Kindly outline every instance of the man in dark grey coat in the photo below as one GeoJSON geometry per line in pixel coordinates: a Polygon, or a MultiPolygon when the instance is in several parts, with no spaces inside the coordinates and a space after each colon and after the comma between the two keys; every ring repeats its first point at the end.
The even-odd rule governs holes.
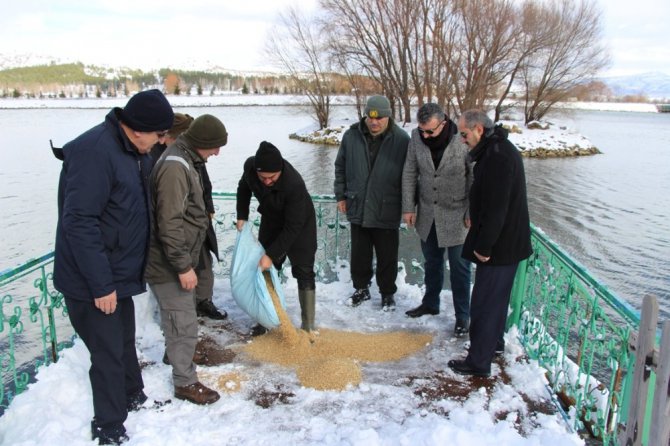
{"type": "Polygon", "coordinates": [[[369,286],[373,273],[373,249],[377,258],[376,279],[382,299],[382,311],[395,310],[394,295],[397,289],[395,283],[398,267],[399,227],[401,219],[401,179],[409,138],[408,134],[393,122],[389,100],[382,96],[372,96],[367,101],[364,118],[350,127],[344,134],[335,162],[335,173],[334,190],[339,211],[346,214],[351,226],[351,274],[355,291],[350,298],[350,303],[353,308],[370,299],[369,286]]]}
{"type": "Polygon", "coordinates": [[[418,128],[412,131],[403,173],[402,189],[403,201],[403,219],[408,226],[415,226],[421,240],[421,248],[425,259],[424,268],[425,293],[421,305],[405,313],[410,317],[420,317],[424,315],[438,315],[440,310],[440,295],[444,282],[444,254],[448,256],[453,303],[456,320],[454,330],[456,337],[468,334],[470,314],[470,262],[461,256],[462,248],[470,222],[468,214],[468,194],[472,180],[472,164],[468,157],[468,148],[458,136],[456,123],[447,118],[441,107],[434,103],[426,103],[417,112],[418,128]]]}
{"type": "Polygon", "coordinates": [[[532,254],[524,167],[519,151],[507,138],[507,131],[500,126],[496,127],[484,111],[470,110],[463,113],[458,123],[459,134],[470,148],[470,156],[475,163],[473,184],[470,191],[470,211],[471,225],[463,247],[463,257],[477,263],[475,283],[472,294],[470,336],[471,343],[467,357],[462,360],[450,360],[447,365],[457,373],[469,375],[486,376],[490,374],[492,360],[495,354],[503,348],[502,342],[512,287],[519,262],[532,254]]]}

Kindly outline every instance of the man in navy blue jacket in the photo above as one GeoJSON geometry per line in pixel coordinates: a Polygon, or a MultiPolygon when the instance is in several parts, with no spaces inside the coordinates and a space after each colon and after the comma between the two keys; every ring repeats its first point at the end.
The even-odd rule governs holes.
{"type": "Polygon", "coordinates": [[[450,360],[447,365],[455,372],[466,375],[485,376],[490,375],[493,356],[504,349],[503,337],[512,287],[519,262],[532,254],[524,165],[518,150],[507,138],[508,132],[500,126],[496,126],[483,110],[468,110],[459,118],[458,129],[461,137],[470,149],[469,156],[474,163],[474,179],[469,195],[471,224],[462,249],[462,257],[477,264],[471,303],[470,346],[467,357],[462,360],[450,360]]]}
{"type": "Polygon", "coordinates": [[[150,228],[150,214],[148,194],[148,179],[151,163],[148,154],[155,144],[163,141],[174,120],[172,108],[163,94],[156,89],[135,94],[123,108],[113,108],[102,123],[92,128],[64,146],[58,196],[59,217],[57,226],[54,271],[54,286],[64,295],[70,321],[90,352],[91,366],[89,373],[94,407],[94,417],[91,424],[93,438],[101,444],[119,444],[128,439],[124,425],[128,410],[138,409],[147,398],[143,391],[143,382],[135,348],[135,324],[133,296],[145,291],[144,273],[150,228]]]}

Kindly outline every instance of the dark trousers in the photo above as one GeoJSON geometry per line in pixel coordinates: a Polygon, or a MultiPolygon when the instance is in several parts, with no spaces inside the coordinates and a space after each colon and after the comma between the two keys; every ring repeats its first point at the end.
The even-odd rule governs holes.
{"type": "Polygon", "coordinates": [[[351,274],[354,288],[359,289],[368,287],[371,281],[373,273],[373,249],[376,256],[376,282],[381,294],[394,294],[397,290],[395,282],[397,277],[398,267],[399,229],[366,228],[356,224],[351,224],[351,274]]]}
{"type": "Polygon", "coordinates": [[[197,278],[197,284],[195,289],[196,305],[207,301],[212,302],[213,298],[214,278],[212,253],[205,245],[201,251],[199,264],[196,270],[197,278]]]}
{"type": "Polygon", "coordinates": [[[122,426],[127,417],[127,398],[140,391],[144,387],[135,347],[135,324],[134,303],[132,297],[118,299],[116,311],[108,315],[97,309],[92,301],[80,301],[65,297],[65,301],[71,323],[77,334],[84,342],[90,353],[91,366],[89,370],[96,425],[103,428],[116,428],[122,426]]]}
{"type": "Polygon", "coordinates": [[[444,283],[444,256],[446,251],[449,263],[450,279],[456,321],[468,321],[470,317],[470,296],[471,266],[469,261],[461,257],[462,251],[462,244],[453,246],[447,248],[439,247],[436,232],[435,224],[433,224],[426,241],[421,240],[421,248],[425,259],[424,270],[425,294],[421,304],[431,309],[439,311],[440,303],[440,296],[444,283]]]}
{"type": "Polygon", "coordinates": [[[491,363],[495,353],[496,344],[501,340],[504,334],[511,292],[518,264],[516,263],[511,265],[495,266],[488,266],[484,264],[477,264],[476,275],[472,294],[471,311],[470,338],[471,343],[466,361],[470,366],[478,370],[490,372],[491,363]]]}
{"type": "MultiPolygon", "coordinates": [[[[301,233],[288,250],[287,255],[279,259],[273,259],[273,264],[278,271],[282,266],[287,256],[291,264],[291,269],[292,275],[297,281],[299,289],[311,290],[315,289],[315,275],[314,266],[317,247],[316,238],[316,228],[315,221],[305,225],[303,233],[301,233]]],[[[259,232],[259,241],[263,247],[270,246],[280,235],[283,229],[282,227],[271,226],[265,222],[262,217],[259,232]]]]}

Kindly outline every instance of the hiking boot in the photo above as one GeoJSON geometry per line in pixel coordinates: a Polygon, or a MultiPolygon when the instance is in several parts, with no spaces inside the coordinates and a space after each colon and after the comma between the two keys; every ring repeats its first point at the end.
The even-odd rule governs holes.
{"type": "Polygon", "coordinates": [[[394,296],[393,294],[382,294],[382,311],[388,312],[389,311],[395,311],[396,307],[394,296]]]}
{"type": "Polygon", "coordinates": [[[269,331],[267,328],[260,324],[256,324],[251,328],[250,335],[253,337],[259,336],[264,334],[268,332],[269,331]]]}
{"type": "Polygon", "coordinates": [[[199,382],[192,383],[194,384],[181,387],[177,386],[174,387],[174,394],[176,398],[189,401],[195,404],[204,405],[211,404],[219,400],[220,396],[217,392],[205,386],[199,382]]]}
{"type": "Polygon", "coordinates": [[[363,288],[361,289],[356,289],[354,293],[350,296],[349,300],[350,302],[350,306],[355,307],[359,306],[363,302],[371,299],[371,297],[368,288],[363,288]]]}
{"type": "Polygon", "coordinates": [[[454,329],[454,336],[457,337],[462,337],[468,335],[469,331],[469,321],[467,321],[457,320],[454,329]]]}
{"type": "Polygon", "coordinates": [[[142,407],[144,403],[148,398],[142,389],[126,397],[127,401],[127,412],[133,412],[138,410],[142,407]]]}
{"type": "Polygon", "coordinates": [[[425,315],[438,315],[440,310],[434,310],[423,305],[423,304],[415,308],[407,311],[405,313],[408,317],[415,318],[421,317],[425,315]]]}
{"type": "Polygon", "coordinates": [[[202,317],[207,317],[214,320],[222,320],[227,318],[227,313],[225,310],[219,311],[214,305],[212,301],[207,300],[197,303],[196,310],[197,316],[202,317]]]}
{"type": "Polygon", "coordinates": [[[126,432],[125,428],[122,424],[117,426],[107,427],[99,426],[94,418],[91,422],[92,440],[98,440],[98,445],[119,445],[130,440],[126,432]]]}
{"type": "MultiPolygon", "coordinates": [[[[207,363],[207,357],[205,353],[201,352],[196,349],[196,350],[193,357],[193,362],[197,365],[206,365],[207,363]]],[[[162,362],[167,365],[171,365],[166,351],[162,359],[162,362]]]]}

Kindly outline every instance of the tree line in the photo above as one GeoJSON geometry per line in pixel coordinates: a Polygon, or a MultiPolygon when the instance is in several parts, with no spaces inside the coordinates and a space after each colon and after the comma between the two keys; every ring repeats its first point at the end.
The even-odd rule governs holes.
{"type": "MultiPolygon", "coordinates": [[[[79,63],[58,64],[54,63],[27,67],[20,67],[0,70],[0,97],[26,97],[33,98],[54,97],[71,98],[127,96],[133,92],[149,88],[159,88],[167,94],[175,95],[186,94],[211,95],[220,92],[232,91],[247,94],[304,94],[301,85],[288,76],[281,74],[234,74],[236,73],[161,68],[154,71],[146,71],[128,68],[113,68],[88,65],[79,63]]],[[[330,94],[348,94],[350,88],[345,77],[334,74],[332,78],[330,94]]]]}
{"type": "Polygon", "coordinates": [[[450,116],[471,108],[493,109],[497,121],[507,106],[522,106],[526,123],[543,118],[555,104],[568,98],[575,90],[592,82],[597,73],[609,64],[609,56],[602,39],[602,14],[593,0],[319,0],[319,8],[313,16],[302,15],[296,7],[280,14],[279,23],[268,42],[267,54],[307,91],[315,115],[322,128],[328,125],[332,73],[344,74],[348,78],[361,110],[363,88],[358,87],[362,79],[373,80],[378,92],[389,97],[400,120],[411,122],[411,106],[417,103],[438,102],[450,116]]]}

